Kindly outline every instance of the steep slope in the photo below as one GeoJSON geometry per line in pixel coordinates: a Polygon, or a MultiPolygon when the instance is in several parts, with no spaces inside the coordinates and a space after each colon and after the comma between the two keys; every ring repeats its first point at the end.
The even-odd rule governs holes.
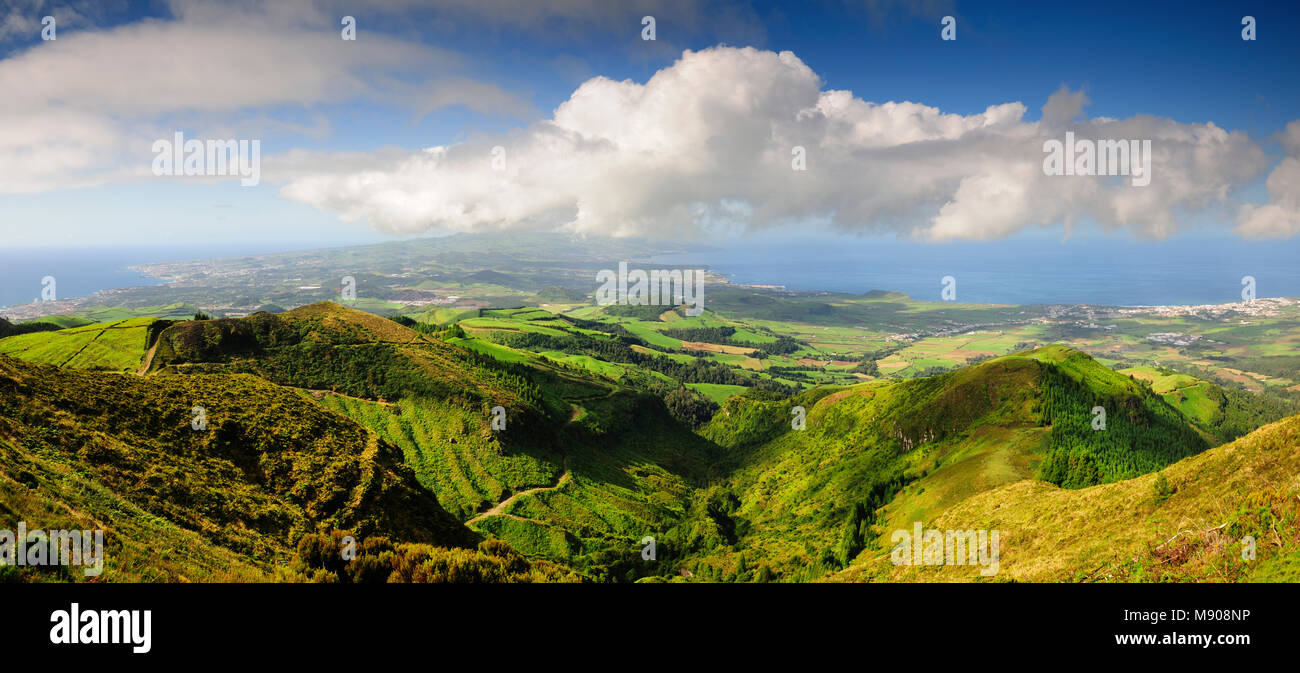
{"type": "Polygon", "coordinates": [[[659,399],[580,369],[519,352],[513,362],[502,362],[382,318],[324,302],[284,314],[178,324],[162,332],[150,368],[150,379],[202,373],[252,373],[281,385],[300,388],[325,407],[351,417],[402,450],[405,462],[449,511],[481,532],[497,535],[527,554],[571,563],[593,577],[636,577],[641,537],[669,529],[687,508],[692,488],[702,482],[715,448],[673,419],[659,399]],[[504,410],[505,430],[493,429],[496,406],[504,410]]]}
{"type": "Polygon", "coordinates": [[[778,576],[806,580],[848,563],[899,521],[927,520],[972,495],[1000,485],[1032,477],[1049,478],[1072,487],[1117,480],[1156,470],[1206,448],[1206,442],[1159,396],[1079,352],[1054,345],[994,359],[949,374],[897,382],[878,381],[843,389],[815,389],[790,400],[730,399],[703,434],[731,450],[727,474],[714,492],[700,497],[678,535],[681,544],[702,563],[734,573],[741,557],[764,560],[778,576]],[[805,407],[806,430],[792,429],[792,407],[805,407]],[[1094,424],[1096,406],[1106,410],[1104,429],[1094,424]]]}
{"type": "Polygon", "coordinates": [[[484,366],[485,358],[474,358],[465,351],[378,316],[324,301],[282,314],[257,313],[250,317],[181,322],[161,332],[149,371],[173,373],[252,373],[278,384],[308,389],[321,389],[369,399],[394,399],[417,395],[507,407],[520,412],[542,413],[542,401],[533,390],[510,378],[508,370],[484,366]]]}
{"type": "Polygon", "coordinates": [[[1188,424],[1188,419],[1157,395],[1121,374],[1099,364],[1087,354],[1064,347],[1051,346],[1033,350],[1024,355],[1014,354],[994,361],[1028,358],[1044,364],[1042,421],[1052,426],[1047,453],[1039,470],[1039,478],[1067,487],[1081,487],[1144,474],[1208,448],[1208,443],[1188,424]]]}
{"type": "Polygon", "coordinates": [[[9,525],[21,520],[65,519],[107,529],[109,579],[176,579],[198,569],[228,567],[234,576],[254,575],[289,557],[300,536],[321,527],[354,531],[359,536],[385,536],[398,541],[454,546],[471,545],[479,538],[450,516],[402,463],[400,451],[349,419],[324,410],[302,395],[249,375],[139,378],[133,375],[81,372],[29,364],[0,355],[0,509],[9,525]],[[160,538],[177,540],[181,560],[173,558],[148,537],[160,530],[160,538]],[[241,561],[227,564],[232,553],[241,561]]]}
{"type": "MultiPolygon", "coordinates": [[[[940,530],[998,530],[999,538],[998,580],[1033,581],[1300,581],[1300,415],[1258,429],[1240,439],[1170,465],[1159,473],[1079,490],[1068,490],[1038,481],[1019,481],[970,497],[937,517],[925,527],[940,530]]],[[[979,569],[968,566],[894,566],[886,550],[865,556],[833,580],[956,581],[977,579],[979,569]]]]}

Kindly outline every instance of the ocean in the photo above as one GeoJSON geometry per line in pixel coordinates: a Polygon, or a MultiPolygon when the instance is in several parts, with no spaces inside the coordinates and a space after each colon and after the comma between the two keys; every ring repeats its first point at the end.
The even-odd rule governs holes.
{"type": "Polygon", "coordinates": [[[188,246],[168,246],[108,248],[31,248],[0,250],[0,308],[29,303],[42,295],[43,279],[48,276],[54,278],[57,298],[62,299],[89,296],[100,290],[163,284],[159,281],[126,268],[133,265],[212,258],[283,251],[289,248],[248,245],[216,246],[188,246]]]}
{"type": "Polygon", "coordinates": [[[1187,237],[1163,241],[1138,241],[1127,237],[1095,235],[1064,240],[1042,235],[1024,235],[998,241],[931,244],[888,238],[766,236],[731,241],[716,250],[659,256],[654,263],[685,267],[706,266],[738,283],[779,285],[798,290],[825,290],[858,294],[874,290],[901,291],[916,299],[939,301],[944,277],[953,276],[958,302],[1017,304],[1185,305],[1241,302],[1244,276],[1253,277],[1256,297],[1300,297],[1300,239],[1254,242],[1232,237],[1187,237]]]}
{"type": "MultiPolygon", "coordinates": [[[[1227,237],[1187,237],[1161,242],[1143,242],[1121,237],[1089,236],[1066,240],[1042,235],[1013,237],[999,241],[927,244],[889,238],[760,235],[733,240],[696,252],[656,256],[654,263],[675,267],[707,267],[741,283],[781,285],[790,289],[835,291],[858,294],[873,290],[898,290],[918,299],[939,300],[943,277],[953,276],[958,302],[1020,304],[1071,304],[1140,305],[1211,304],[1241,301],[1243,276],[1255,278],[1256,297],[1300,297],[1300,240],[1253,242],[1227,237]]],[[[0,251],[0,308],[30,302],[40,295],[44,276],[56,278],[58,298],[88,296],[99,290],[161,283],[126,268],[133,265],[288,251],[291,247],[250,245],[76,249],[29,249],[0,251]]]]}

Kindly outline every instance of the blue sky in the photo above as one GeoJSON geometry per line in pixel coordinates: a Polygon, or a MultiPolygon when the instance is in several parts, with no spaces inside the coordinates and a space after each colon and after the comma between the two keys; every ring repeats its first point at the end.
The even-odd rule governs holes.
{"type": "Polygon", "coordinates": [[[447,232],[546,228],[584,233],[691,235],[828,228],[860,234],[982,239],[1091,228],[1144,238],[1212,234],[1288,238],[1300,227],[1292,199],[1300,188],[1285,169],[1287,123],[1300,118],[1296,3],[1092,3],[1074,7],[988,2],[578,2],[562,4],[453,0],[431,3],[310,1],[255,4],[193,1],[77,4],[21,0],[0,17],[0,84],[28,83],[0,111],[20,137],[0,140],[0,231],[6,246],[212,244],[241,240],[308,247],[447,232]],[[1171,176],[1156,157],[1156,190],[1141,195],[1056,181],[1007,197],[1005,191],[1037,157],[1013,148],[991,153],[970,131],[989,107],[1022,102],[1023,112],[1005,124],[1006,146],[1046,132],[1040,109],[1062,87],[1061,104],[1078,120],[1116,120],[1119,125],[1080,127],[1152,136],[1175,172],[1186,157],[1201,157],[1206,164],[1171,176]],[[175,130],[200,138],[251,137],[261,140],[264,181],[249,189],[230,179],[159,179],[149,174],[150,142],[175,130]],[[801,88],[809,79],[873,105],[909,100],[940,115],[908,127],[909,111],[886,123],[864,111],[809,124],[788,109],[816,106],[816,93],[801,88]],[[694,110],[687,118],[639,113],[651,98],[650,77],[675,69],[685,50],[711,54],[679,69],[717,85],[664,82],[656,96],[694,110]],[[691,169],[691,145],[671,147],[651,170],[638,157],[674,142],[639,140],[678,130],[704,140],[700,152],[726,170],[691,169]],[[592,91],[579,123],[556,119],[556,109],[597,75],[638,87],[592,91]],[[499,146],[521,161],[495,188],[474,154],[499,146]],[[782,174],[786,140],[814,143],[807,177],[782,174]],[[749,100],[756,127],[728,136],[745,110],[712,110],[733,102],[710,97],[728,87],[749,100]],[[554,128],[615,150],[557,149],[546,142],[554,128]],[[857,198],[852,174],[867,185],[884,175],[917,177],[857,198]],[[420,165],[422,147],[449,151],[436,165],[403,166],[403,152],[420,165]],[[347,14],[359,21],[355,44],[338,39],[338,18],[347,14]],[[1236,141],[1181,141],[1216,129],[1240,133],[1236,141]],[[590,117],[603,111],[637,120],[614,130],[590,117]],[[940,40],[941,17],[957,18],[957,40],[940,40]],[[1241,40],[1243,14],[1256,17],[1258,40],[1241,40]],[[44,15],[58,19],[56,41],[39,39],[44,15]],[[656,41],[641,40],[643,15],[656,16],[656,41]],[[788,75],[792,78],[790,106],[770,81],[788,75]],[[1003,207],[1008,226],[992,223],[975,212],[1003,207]],[[272,50],[269,42],[302,46],[313,58],[272,50]],[[205,71],[233,53],[250,54],[244,63],[205,71]],[[542,148],[586,163],[551,165],[542,148]],[[774,196],[786,179],[801,180],[790,198],[774,196]],[[177,70],[210,78],[177,87],[177,70]],[[105,80],[122,82],[121,97],[105,91],[105,80]],[[775,144],[760,156],[746,148],[770,140],[775,144]],[[879,139],[910,132],[916,142],[879,139]],[[754,47],[759,55],[717,47],[754,47]],[[1041,204],[1070,203],[1057,212],[1041,204]],[[629,182],[645,187],[623,195],[629,182]],[[738,170],[734,162],[764,163],[738,170]],[[1068,101],[1086,95],[1086,108],[1068,101]]]}

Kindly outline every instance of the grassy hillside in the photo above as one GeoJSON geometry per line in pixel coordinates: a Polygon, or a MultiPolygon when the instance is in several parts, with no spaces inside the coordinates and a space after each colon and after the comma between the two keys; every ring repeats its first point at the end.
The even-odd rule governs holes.
{"type": "Polygon", "coordinates": [[[475,529],[501,538],[528,555],[565,562],[596,579],[634,579],[647,570],[639,560],[640,538],[670,529],[689,506],[690,492],[702,481],[715,450],[708,442],[696,436],[669,415],[661,402],[650,395],[567,372],[538,367],[527,373],[546,397],[557,397],[570,407],[565,421],[507,419],[507,431],[492,431],[488,415],[428,397],[412,397],[389,403],[323,394],[319,402],[351,416],[401,448],[421,483],[433,490],[448,509],[475,529]],[[545,424],[546,428],[514,429],[517,423],[545,424]]]}
{"type": "Polygon", "coordinates": [[[351,530],[362,536],[379,535],[402,541],[450,546],[471,545],[478,538],[450,516],[402,463],[400,451],[349,419],[326,411],[300,395],[252,376],[151,377],[83,372],[29,364],[0,355],[0,508],[8,518],[37,522],[94,524],[107,530],[108,579],[179,579],[246,578],[286,563],[299,537],[320,527],[351,530]],[[193,430],[195,406],[205,407],[206,429],[193,430]]]}
{"type": "Polygon", "coordinates": [[[785,401],[734,397],[701,433],[730,450],[729,474],[713,492],[698,496],[692,519],[683,524],[677,537],[686,554],[729,578],[739,565],[768,564],[777,578],[809,579],[851,562],[861,551],[880,544],[879,536],[898,517],[927,519],[975,494],[1004,484],[1044,475],[1044,466],[1065,465],[1062,482],[1074,487],[1117,480],[1153,471],[1207,447],[1181,415],[1154,393],[1074,350],[1049,346],[995,359],[945,375],[894,382],[878,381],[842,389],[818,388],[785,401]],[[1093,407],[1108,409],[1105,430],[1093,430],[1093,407]],[[792,428],[794,406],[805,408],[806,429],[792,428]],[[878,515],[877,510],[891,501],[898,503],[878,515]]]}
{"type": "Polygon", "coordinates": [[[1215,444],[1226,442],[1241,436],[1260,426],[1300,412],[1300,403],[1265,392],[1251,393],[1244,390],[1223,386],[1189,375],[1158,367],[1135,367],[1118,370],[1122,374],[1128,375],[1149,385],[1153,391],[1182,413],[1215,444]]]}
{"type": "Polygon", "coordinates": [[[32,332],[0,339],[0,353],[32,362],[69,368],[120,371],[136,371],[156,330],[171,323],[147,317],[94,324],[53,331],[32,332]]]}
{"type": "MultiPolygon", "coordinates": [[[[109,580],[507,581],[801,581],[948,577],[889,564],[890,532],[912,525],[1004,526],[1007,555],[1013,540],[1033,554],[1004,562],[1002,579],[1256,579],[1294,574],[1295,481],[1281,478],[1296,444],[1294,423],[1273,425],[1232,445],[1240,460],[1188,472],[1216,444],[1284,411],[1268,399],[1155,367],[1118,370],[1065,345],[1025,350],[931,377],[902,378],[863,373],[895,354],[882,351],[862,361],[839,361],[798,339],[710,313],[691,319],[676,312],[586,311],[581,318],[534,308],[476,310],[455,323],[385,318],[326,302],[283,313],[214,320],[133,320],[17,335],[0,341],[0,350],[57,368],[0,356],[0,514],[46,527],[103,527],[109,531],[109,580]],[[1232,571],[1222,534],[1270,539],[1257,565],[1232,571]],[[793,365],[836,369],[842,385],[818,385],[793,365]],[[347,534],[359,537],[359,562],[341,563],[336,552],[347,534]],[[1076,511],[1100,519],[1085,537],[1070,532],[1076,511]],[[640,559],[644,537],[656,538],[658,561],[640,559]],[[207,429],[191,429],[195,407],[203,407],[207,429]],[[1229,524],[1184,521],[1210,512],[1229,524]],[[1034,512],[1061,528],[1035,527],[1034,512]],[[1215,482],[1216,469],[1235,471],[1232,479],[1215,482]]],[[[70,573],[9,569],[0,579],[67,580],[70,573]]]]}
{"type": "MultiPolygon", "coordinates": [[[[940,530],[995,529],[1000,533],[998,581],[1300,581],[1300,431],[1300,417],[1292,417],[1260,429],[1240,439],[1170,465],[1159,473],[1080,490],[1067,490],[1037,481],[1020,481],[972,496],[925,525],[940,530]],[[1255,559],[1243,559],[1243,538],[1255,538],[1255,559]]],[[[886,551],[863,557],[849,569],[831,577],[836,580],[957,581],[976,579],[978,569],[967,566],[893,566],[886,551]]]]}
{"type": "Polygon", "coordinates": [[[556,481],[561,470],[559,454],[526,444],[512,445],[509,451],[503,446],[502,438],[492,431],[486,416],[445,402],[431,399],[406,398],[394,403],[385,403],[337,395],[320,395],[322,404],[362,423],[402,450],[407,464],[411,466],[421,483],[433,490],[447,509],[463,520],[489,508],[515,491],[556,481]]]}
{"type": "Polygon", "coordinates": [[[247,317],[179,323],[161,332],[149,371],[173,373],[252,373],[278,384],[306,389],[327,390],[360,398],[392,400],[410,396],[425,396],[479,406],[484,412],[498,404],[518,414],[563,413],[563,409],[547,410],[539,391],[488,358],[475,358],[466,351],[380,317],[325,301],[281,314],[260,313],[247,317]]]}
{"type": "Polygon", "coordinates": [[[691,489],[702,480],[714,448],[671,417],[660,399],[572,366],[527,353],[506,362],[462,348],[393,321],[324,302],[282,314],[178,324],[162,332],[149,369],[162,379],[172,375],[252,373],[279,384],[302,389],[300,395],[357,421],[399,450],[421,485],[431,490],[452,514],[475,529],[499,537],[532,556],[567,562],[593,577],[636,578],[641,537],[669,529],[688,506],[691,489]],[[495,406],[504,408],[506,429],[492,428],[495,406]]]}

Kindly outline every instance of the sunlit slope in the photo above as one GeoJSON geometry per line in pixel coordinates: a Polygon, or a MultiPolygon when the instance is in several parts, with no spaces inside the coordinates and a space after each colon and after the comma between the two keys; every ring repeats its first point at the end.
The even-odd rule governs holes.
{"type": "Polygon", "coordinates": [[[80,372],[28,364],[0,355],[0,492],[6,519],[31,516],[34,521],[65,516],[72,522],[97,521],[109,530],[109,562],[127,579],[178,579],[194,569],[219,567],[230,551],[243,559],[228,566],[237,577],[269,563],[285,561],[299,537],[320,527],[351,530],[362,536],[383,535],[396,540],[444,545],[469,545],[478,538],[441,508],[431,492],[419,485],[395,448],[351,420],[320,408],[302,395],[251,376],[138,377],[133,375],[80,372]],[[160,531],[161,539],[178,541],[174,551],[146,539],[160,531]],[[195,431],[196,407],[202,407],[203,429],[195,431]],[[200,551],[197,540],[219,548],[200,551]]]}
{"type": "Polygon", "coordinates": [[[639,539],[668,530],[688,507],[690,491],[704,479],[716,448],[673,419],[659,399],[580,369],[527,354],[505,363],[415,331],[389,320],[325,302],[282,314],[176,325],[162,334],[150,369],[166,378],[200,372],[248,372],[299,390],[300,395],[356,420],[402,452],[404,462],[450,513],[476,530],[502,537],[523,553],[567,562],[597,578],[616,572],[621,580],[639,557],[639,539]],[[492,427],[498,406],[506,429],[492,427]]]}
{"type": "Polygon", "coordinates": [[[326,301],[282,314],[259,313],[249,317],[179,323],[162,332],[148,369],[152,372],[181,373],[252,373],[278,384],[307,389],[331,391],[355,397],[389,401],[412,396],[429,397],[480,407],[485,414],[492,406],[502,406],[515,415],[548,414],[563,415],[564,409],[547,409],[537,390],[511,374],[508,368],[491,366],[493,361],[437,339],[428,338],[390,320],[326,301]]]}
{"type": "Polygon", "coordinates": [[[1235,439],[1264,424],[1275,421],[1300,411],[1297,403],[1268,395],[1262,395],[1218,385],[1212,382],[1157,367],[1142,366],[1118,371],[1144,383],[1182,413],[1215,444],[1235,439]]]}
{"type": "Polygon", "coordinates": [[[76,369],[123,371],[135,371],[140,365],[152,336],[169,323],[146,317],[100,323],[60,330],[22,334],[0,339],[0,353],[31,362],[76,369]]]}
{"type": "MultiPolygon", "coordinates": [[[[845,565],[876,544],[896,520],[928,520],[973,495],[1014,481],[1043,476],[1044,460],[1065,468],[1049,475],[1071,487],[1116,480],[1150,472],[1207,448],[1205,443],[1180,414],[1152,392],[1080,352],[1054,346],[997,358],[946,375],[895,382],[878,381],[843,389],[815,389],[790,400],[730,399],[703,434],[730,450],[731,472],[722,495],[696,509],[710,511],[687,536],[708,537],[713,527],[736,531],[723,549],[769,560],[779,575],[818,565],[827,569],[845,565]],[[806,429],[792,429],[794,406],[805,408],[806,429]],[[1093,429],[1093,408],[1107,409],[1105,429],[1093,429]]],[[[691,543],[707,555],[706,543],[691,543]]],[[[729,563],[724,550],[717,562],[729,563]]]]}
{"type": "MultiPolygon", "coordinates": [[[[941,530],[999,530],[999,569],[995,579],[1023,581],[1300,581],[1300,419],[1299,415],[1261,428],[1238,440],[1175,463],[1159,473],[1079,490],[1066,490],[1038,481],[1021,481],[973,496],[945,511],[925,527],[941,530]],[[1254,538],[1255,560],[1242,559],[1246,536],[1254,538]],[[1162,476],[1167,488],[1157,482],[1162,476]]],[[[847,571],[832,577],[839,580],[962,581],[978,577],[978,566],[893,566],[885,549],[864,556],[847,571]]]]}
{"type": "Polygon", "coordinates": [[[647,536],[663,539],[687,511],[694,489],[704,484],[708,464],[716,458],[715,448],[674,420],[658,399],[642,394],[625,391],[585,403],[581,418],[563,429],[562,440],[565,447],[565,474],[546,488],[506,503],[499,514],[476,519],[470,526],[504,537],[521,550],[553,558],[570,559],[581,568],[598,568],[601,574],[627,580],[633,567],[646,569],[640,558],[641,540],[647,536]]]}
{"type": "Polygon", "coordinates": [[[443,504],[474,529],[498,536],[528,555],[568,562],[592,577],[625,579],[639,560],[640,538],[659,535],[671,528],[688,507],[690,492],[704,480],[709,462],[716,458],[716,448],[677,422],[654,396],[585,378],[586,374],[538,369],[529,374],[546,398],[559,397],[571,410],[565,421],[507,419],[507,431],[492,430],[490,417],[467,408],[428,398],[406,398],[391,404],[323,394],[319,402],[355,418],[401,449],[422,483],[435,491],[443,504]]]}

